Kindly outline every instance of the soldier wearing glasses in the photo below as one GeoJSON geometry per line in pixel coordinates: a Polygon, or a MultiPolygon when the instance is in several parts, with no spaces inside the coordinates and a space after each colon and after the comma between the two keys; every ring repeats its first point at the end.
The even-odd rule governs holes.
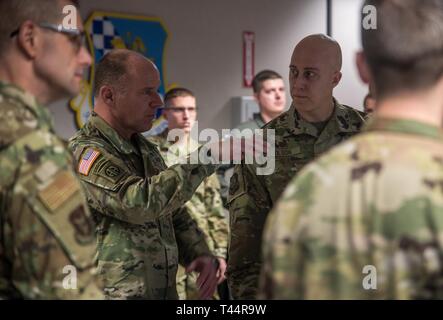
{"type": "Polygon", "coordinates": [[[94,234],[94,226],[81,185],[74,172],[72,159],[64,144],[54,132],[51,115],[44,106],[62,98],[75,96],[79,91],[84,70],[91,64],[91,57],[82,44],[82,23],[77,13],[77,28],[67,29],[61,25],[63,18],[63,6],[77,4],[72,1],[58,0],[0,0],[0,298],[51,299],[95,299],[103,297],[102,288],[95,275],[94,258],[96,251],[96,240],[94,234]]]}
{"type": "MultiPolygon", "coordinates": [[[[196,121],[197,113],[196,98],[191,90],[184,88],[175,88],[168,91],[164,98],[164,102],[165,108],[163,113],[168,122],[168,129],[163,132],[159,135],[150,138],[150,141],[156,144],[165,160],[166,164],[170,166],[179,162],[178,157],[183,156],[198,148],[198,141],[194,141],[190,135],[191,130],[196,121]],[[183,135],[179,141],[168,141],[168,133],[175,129],[179,129],[183,135]]],[[[205,179],[200,185],[190,200],[186,203],[185,207],[189,214],[197,223],[199,228],[204,232],[207,243],[212,252],[219,262],[218,273],[218,280],[219,284],[225,280],[224,273],[226,269],[226,263],[228,232],[228,227],[226,218],[220,193],[220,185],[218,181],[217,176],[214,174],[205,179]]],[[[194,273],[186,274],[184,266],[179,266],[177,276],[177,289],[180,300],[189,300],[198,298],[197,275],[194,273]]],[[[218,299],[218,293],[213,298],[218,299]]]]}

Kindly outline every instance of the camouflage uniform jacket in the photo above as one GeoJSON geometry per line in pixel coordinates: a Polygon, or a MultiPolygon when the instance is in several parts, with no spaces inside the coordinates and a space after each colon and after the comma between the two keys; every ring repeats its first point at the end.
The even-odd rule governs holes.
{"type": "Polygon", "coordinates": [[[105,281],[105,291],[107,298],[126,299],[177,299],[175,279],[179,260],[186,265],[199,256],[211,254],[201,231],[186,211],[180,208],[192,195],[203,179],[214,172],[214,166],[190,165],[174,166],[166,170],[165,164],[155,145],[149,142],[139,133],[132,138],[132,143],[120,137],[116,131],[97,115],[93,113],[87,123],[70,141],[70,146],[78,163],[78,172],[87,190],[88,201],[98,225],[98,269],[105,281]]]}
{"type": "MultiPolygon", "coordinates": [[[[205,232],[208,245],[215,256],[226,259],[227,250],[228,228],[226,218],[224,214],[220,193],[220,186],[215,173],[205,179],[196,190],[191,199],[185,205],[190,215],[197,223],[200,229],[205,232]]],[[[167,156],[169,150],[172,144],[167,141],[167,130],[160,135],[148,138],[152,143],[156,144],[165,161],[168,166],[175,165],[173,159],[169,160],[167,156]]],[[[198,144],[196,142],[190,151],[197,148],[198,144]]]]}
{"type": "Polygon", "coordinates": [[[55,134],[49,112],[37,103],[33,96],[12,85],[0,82],[0,298],[51,299],[103,299],[102,288],[94,271],[94,257],[96,253],[96,242],[93,223],[81,185],[73,169],[72,158],[64,144],[55,134]]]}
{"type": "Polygon", "coordinates": [[[320,134],[314,125],[301,119],[293,104],[289,110],[267,124],[262,129],[275,129],[275,171],[270,175],[256,175],[256,165],[237,165],[234,174],[231,179],[229,204],[231,237],[229,246],[228,277],[228,282],[234,298],[239,299],[256,299],[261,262],[261,241],[265,220],[270,210],[283,191],[286,185],[303,166],[333,146],[359,132],[364,120],[364,114],[347,106],[343,106],[334,100],[335,105],[333,113],[320,134]]]}
{"type": "Polygon", "coordinates": [[[443,299],[443,134],[440,128],[409,120],[373,118],[366,131],[335,148],[306,167],[289,185],[267,220],[264,239],[264,260],[261,279],[262,297],[278,299],[443,299]]]}
{"type": "MultiPolygon", "coordinates": [[[[197,223],[199,227],[205,234],[208,245],[215,256],[226,259],[227,252],[228,230],[227,217],[225,216],[220,193],[220,186],[217,177],[213,174],[204,180],[197,189],[195,193],[185,206],[189,214],[197,223]]],[[[190,141],[190,146],[184,145],[173,144],[167,140],[167,134],[168,130],[165,131],[159,135],[149,138],[149,140],[157,145],[167,165],[172,165],[178,162],[177,157],[195,149],[199,146],[197,142],[190,141]]],[[[179,266],[177,276],[177,288],[180,300],[198,299],[198,291],[196,282],[197,274],[186,274],[184,266],[179,266]]]]}
{"type": "MultiPolygon", "coordinates": [[[[216,172],[219,182],[221,189],[221,194],[223,205],[227,210],[228,206],[227,205],[229,193],[229,186],[230,180],[233,174],[234,168],[234,164],[223,164],[218,167],[216,172]]],[[[253,119],[242,123],[238,125],[235,129],[239,129],[241,131],[247,129],[251,129],[253,133],[254,129],[259,129],[265,125],[260,113],[256,113],[253,115],[253,119]]]]}

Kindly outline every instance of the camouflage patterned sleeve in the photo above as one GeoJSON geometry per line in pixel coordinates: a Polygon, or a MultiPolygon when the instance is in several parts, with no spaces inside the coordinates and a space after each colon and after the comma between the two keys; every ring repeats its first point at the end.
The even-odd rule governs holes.
{"type": "Polygon", "coordinates": [[[297,184],[294,180],[288,185],[286,190],[267,218],[263,235],[263,263],[260,278],[260,287],[258,298],[263,299],[297,299],[304,299],[303,293],[304,279],[303,273],[304,267],[304,262],[306,261],[303,238],[305,233],[306,219],[300,219],[306,201],[311,201],[311,194],[304,192],[308,186],[310,178],[300,176],[301,183],[297,184]],[[295,190],[301,190],[298,194],[295,190]]]}
{"type": "Polygon", "coordinates": [[[186,266],[199,256],[212,256],[212,254],[205,239],[205,235],[194,220],[189,214],[186,207],[184,206],[173,215],[173,222],[175,235],[179,252],[179,260],[182,265],[186,266]]]}
{"type": "Polygon", "coordinates": [[[90,149],[97,153],[96,159],[87,172],[79,173],[79,177],[85,184],[90,206],[101,213],[132,224],[143,224],[164,215],[171,214],[182,206],[193,194],[198,186],[204,178],[214,172],[214,167],[210,165],[205,166],[199,165],[175,165],[151,177],[137,176],[130,172],[123,160],[101,148],[96,147],[92,148],[79,146],[70,145],[78,162],[90,149]]]}
{"type": "Polygon", "coordinates": [[[258,285],[261,263],[261,245],[262,231],[267,214],[270,211],[271,201],[268,194],[264,188],[261,180],[256,176],[252,166],[242,164],[235,167],[235,170],[230,182],[230,196],[229,200],[230,220],[230,230],[231,232],[228,255],[228,261],[227,278],[232,294],[235,299],[255,299],[258,291],[258,285]]]}
{"type": "Polygon", "coordinates": [[[205,188],[205,196],[204,200],[206,209],[208,213],[208,217],[209,237],[211,238],[214,245],[214,250],[213,252],[215,256],[226,259],[227,253],[227,246],[229,231],[227,220],[224,213],[224,209],[220,193],[220,185],[215,174],[207,178],[207,182],[205,188]]]}
{"type": "Polygon", "coordinates": [[[67,156],[60,144],[52,145],[50,133],[45,135],[50,139],[42,140],[38,139],[41,132],[33,132],[31,136],[21,138],[30,144],[23,147],[11,147],[5,150],[0,158],[0,298],[53,299],[103,299],[101,286],[95,275],[95,267],[96,241],[93,223],[80,184],[72,170],[67,156]]]}

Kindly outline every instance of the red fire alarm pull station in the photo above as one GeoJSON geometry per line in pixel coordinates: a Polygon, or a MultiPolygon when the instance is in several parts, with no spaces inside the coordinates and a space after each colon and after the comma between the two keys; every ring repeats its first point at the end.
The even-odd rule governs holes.
{"type": "Polygon", "coordinates": [[[252,87],[252,81],[254,76],[254,72],[255,56],[254,58],[255,50],[255,33],[250,31],[244,31],[243,34],[243,87],[252,87]]]}

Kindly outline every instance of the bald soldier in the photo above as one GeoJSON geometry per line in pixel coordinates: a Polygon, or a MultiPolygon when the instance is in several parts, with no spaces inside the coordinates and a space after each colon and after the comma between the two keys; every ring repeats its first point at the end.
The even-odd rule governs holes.
{"type": "Polygon", "coordinates": [[[231,235],[228,256],[227,278],[234,299],[256,299],[261,262],[261,241],[265,219],[291,178],[306,164],[333,146],[358,133],[364,121],[364,114],[352,108],[342,105],[333,98],[333,89],[340,83],[342,58],[339,44],[331,38],[324,35],[310,35],[298,43],[293,52],[290,64],[289,83],[293,102],[289,110],[262,128],[275,130],[275,171],[269,175],[256,175],[257,165],[238,164],[231,180],[229,202],[231,235]]]}
{"type": "MultiPolygon", "coordinates": [[[[195,271],[199,273],[197,284],[200,299],[212,298],[217,283],[218,262],[208,247],[204,235],[185,209],[181,208],[191,197],[204,179],[214,173],[215,167],[212,163],[217,149],[206,149],[210,151],[208,165],[194,164],[175,165],[167,168],[156,146],[145,139],[140,133],[146,131],[151,127],[156,109],[163,104],[157,91],[160,84],[160,75],[154,64],[140,54],[127,50],[113,50],[102,58],[96,69],[94,89],[95,100],[94,111],[83,128],[70,141],[70,147],[77,162],[77,171],[86,189],[90,207],[98,222],[98,268],[105,282],[105,292],[108,299],[177,299],[176,282],[177,267],[179,262],[187,267],[187,272],[195,271]]],[[[207,152],[199,148],[200,157],[207,152]]]]}
{"type": "Polygon", "coordinates": [[[375,83],[377,110],[363,133],[349,140],[309,165],[291,182],[266,223],[262,292],[262,296],[269,299],[443,299],[443,134],[442,130],[443,102],[443,2],[438,0],[366,0],[363,6],[377,5],[377,30],[361,29],[363,50],[357,58],[361,79],[375,83]]]}
{"type": "Polygon", "coordinates": [[[83,71],[91,64],[91,57],[82,44],[83,26],[78,12],[76,29],[66,29],[62,26],[64,5],[76,5],[75,1],[53,0],[0,0],[0,299],[20,298],[25,299],[98,299],[103,297],[102,288],[94,273],[96,246],[93,223],[84,194],[74,171],[72,158],[63,141],[55,134],[51,116],[45,105],[60,99],[75,96],[80,90],[83,71]]]}

